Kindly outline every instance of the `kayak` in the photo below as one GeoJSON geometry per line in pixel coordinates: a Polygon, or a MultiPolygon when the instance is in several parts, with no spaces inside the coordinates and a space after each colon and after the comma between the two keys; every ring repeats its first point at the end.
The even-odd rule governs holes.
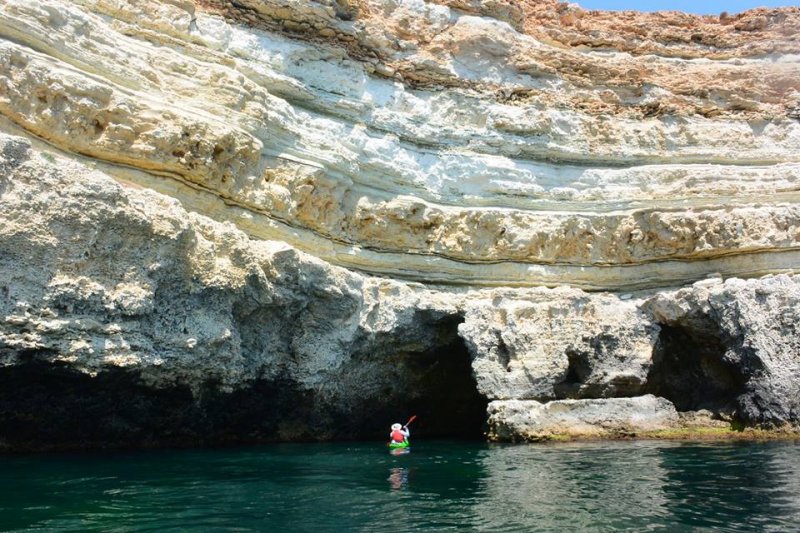
{"type": "Polygon", "coordinates": [[[405,441],[399,443],[395,442],[391,442],[387,444],[390,449],[401,449],[408,448],[410,445],[409,441],[405,441]]]}

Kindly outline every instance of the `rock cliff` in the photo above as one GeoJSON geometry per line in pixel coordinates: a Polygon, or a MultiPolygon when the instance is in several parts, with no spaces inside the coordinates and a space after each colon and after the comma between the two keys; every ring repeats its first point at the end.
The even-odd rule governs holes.
{"type": "Polygon", "coordinates": [[[715,16],[597,12],[554,1],[407,0],[1,0],[0,19],[0,446],[9,449],[211,443],[383,436],[387,421],[417,412],[421,434],[519,439],[640,434],[691,427],[800,429],[800,304],[800,20],[800,8],[765,9],[715,16]]]}

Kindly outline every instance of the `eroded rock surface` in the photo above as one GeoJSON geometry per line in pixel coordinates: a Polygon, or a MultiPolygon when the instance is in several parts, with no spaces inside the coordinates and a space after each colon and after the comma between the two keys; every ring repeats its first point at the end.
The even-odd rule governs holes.
{"type": "Polygon", "coordinates": [[[551,438],[554,434],[560,437],[601,437],[634,435],[638,433],[672,429],[680,426],[680,418],[674,406],[667,400],[650,395],[631,398],[619,398],[604,400],[558,400],[544,404],[531,400],[514,400],[496,401],[489,404],[488,411],[494,438],[505,440],[534,440],[551,438]]]}
{"type": "Polygon", "coordinates": [[[797,423],[800,404],[800,385],[798,381],[800,340],[797,331],[800,308],[800,288],[795,277],[780,276],[748,281],[734,279],[716,283],[697,284],[692,288],[654,296],[644,305],[662,327],[662,337],[654,355],[654,372],[661,368],[669,372],[661,382],[654,383],[654,389],[671,398],[677,406],[706,402],[717,408],[733,407],[737,418],[748,424],[758,423],[774,425],[797,423]]]}
{"type": "Polygon", "coordinates": [[[0,4],[0,441],[10,449],[379,436],[386,421],[418,411],[422,433],[478,435],[487,419],[495,438],[540,438],[574,424],[573,434],[608,433],[604,420],[636,432],[625,412],[670,425],[671,413],[699,411],[733,424],[798,427],[800,366],[796,328],[800,255],[800,8],[765,9],[715,16],[597,12],[558,2],[375,0],[352,1],[246,0],[6,0],[0,4]],[[555,416],[563,404],[571,406],[568,419],[555,416]]]}
{"type": "Polygon", "coordinates": [[[533,399],[541,401],[563,398],[599,398],[642,395],[651,364],[653,348],[659,328],[639,309],[637,300],[621,300],[617,295],[591,295],[575,289],[541,289],[524,294],[502,294],[500,290],[486,296],[491,298],[470,300],[460,333],[475,356],[474,367],[479,391],[494,399],[533,399]]]}
{"type": "Polygon", "coordinates": [[[82,164],[34,151],[25,139],[1,136],[3,173],[0,177],[0,197],[5,207],[0,215],[0,382],[0,412],[7,446],[46,446],[121,443],[144,444],[200,438],[208,442],[222,440],[323,438],[357,436],[386,425],[381,419],[432,401],[427,411],[443,426],[427,423],[430,432],[461,432],[477,402],[467,354],[459,354],[456,333],[459,301],[417,286],[364,276],[334,267],[282,243],[251,240],[238,229],[186,211],[173,199],[148,191],[124,187],[106,175],[82,164]],[[100,418],[84,421],[94,429],[87,435],[70,432],[81,404],[100,418]],[[150,410],[166,410],[170,424],[149,420],[150,410]],[[468,388],[459,391],[459,371],[468,388]],[[38,432],[48,426],[46,437],[38,432]]]}

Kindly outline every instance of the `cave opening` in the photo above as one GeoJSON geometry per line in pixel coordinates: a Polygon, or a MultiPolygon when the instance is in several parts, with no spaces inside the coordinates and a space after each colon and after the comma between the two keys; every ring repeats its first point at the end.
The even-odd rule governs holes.
{"type": "Polygon", "coordinates": [[[405,423],[412,414],[417,416],[410,429],[412,439],[445,438],[464,440],[485,438],[488,400],[478,390],[472,367],[472,358],[464,342],[457,334],[457,326],[464,320],[461,316],[445,318],[437,324],[440,342],[428,350],[399,354],[395,362],[397,375],[402,383],[401,390],[389,395],[390,401],[372,403],[369,415],[364,418],[358,432],[360,438],[387,438],[389,431],[389,425],[394,422],[405,423]]]}
{"type": "Polygon", "coordinates": [[[143,383],[137,373],[123,368],[110,368],[91,376],[62,363],[43,360],[47,350],[39,350],[39,354],[22,353],[26,359],[19,364],[0,367],[0,448],[38,451],[101,448],[189,447],[281,441],[280,424],[283,420],[310,420],[314,414],[310,412],[311,402],[290,382],[257,381],[250,386],[233,392],[221,392],[216,383],[208,382],[199,397],[186,384],[155,389],[143,383]]]}
{"type": "Polygon", "coordinates": [[[662,325],[653,356],[653,363],[647,378],[646,392],[669,399],[678,411],[695,411],[703,409],[708,410],[717,415],[735,413],[737,398],[745,392],[745,378],[733,363],[725,359],[726,348],[719,337],[712,334],[695,332],[686,328],[662,325]]]}
{"type": "Polygon", "coordinates": [[[478,392],[472,369],[470,354],[461,338],[457,338],[449,344],[418,355],[411,364],[419,371],[417,379],[418,393],[409,401],[409,412],[417,415],[419,420],[415,422],[417,433],[421,436],[442,438],[479,439],[485,436],[488,400],[478,392]]]}
{"type": "Polygon", "coordinates": [[[433,336],[426,341],[427,347],[419,350],[400,349],[390,357],[373,358],[364,353],[371,365],[356,357],[353,362],[356,368],[363,365],[370,370],[360,376],[375,383],[363,389],[370,392],[360,396],[348,391],[336,401],[299,386],[291,376],[276,376],[269,380],[260,379],[240,389],[224,392],[215,381],[206,382],[198,392],[180,384],[158,388],[145,384],[136,369],[108,368],[92,376],[62,363],[52,361],[54,354],[45,351],[21,355],[19,364],[0,368],[0,448],[37,450],[60,449],[208,446],[280,441],[353,440],[386,440],[392,422],[406,422],[411,415],[418,416],[411,427],[413,442],[432,438],[481,439],[485,437],[488,399],[479,393],[473,373],[471,354],[457,332],[463,318],[450,316],[434,322],[433,336]]]}
{"type": "MultiPolygon", "coordinates": [[[[582,397],[582,391],[588,388],[585,383],[588,378],[591,374],[591,366],[589,362],[587,353],[568,348],[565,352],[568,360],[568,366],[566,375],[562,381],[554,386],[554,390],[558,398],[567,398],[574,399],[582,397]]],[[[599,394],[600,390],[595,393],[599,394]]]]}

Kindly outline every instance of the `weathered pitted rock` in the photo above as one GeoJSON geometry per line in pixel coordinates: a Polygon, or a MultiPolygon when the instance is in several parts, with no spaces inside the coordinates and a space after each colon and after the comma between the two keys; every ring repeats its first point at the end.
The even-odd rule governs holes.
{"type": "MultiPolygon", "coordinates": [[[[556,399],[628,397],[651,393],[669,400],[682,412],[709,410],[714,416],[742,424],[772,427],[799,426],[798,408],[800,365],[797,358],[799,338],[796,329],[800,299],[800,279],[786,275],[750,280],[712,278],[677,291],[660,291],[654,296],[641,295],[620,300],[617,296],[588,294],[568,289],[539,290],[513,299],[495,290],[492,302],[473,298],[467,304],[466,319],[459,329],[474,357],[473,365],[479,389],[489,400],[530,400],[547,401],[556,399]]],[[[497,408],[491,424],[501,424],[508,411],[497,408]]],[[[520,415],[526,403],[515,404],[514,417],[520,415]]],[[[507,431],[494,431],[501,439],[507,431]]]]}
{"type": "Polygon", "coordinates": [[[781,426],[787,424],[797,425],[800,420],[800,359],[800,337],[796,328],[800,317],[800,284],[796,277],[778,276],[746,281],[736,279],[695,284],[693,288],[657,295],[646,302],[645,307],[669,333],[669,337],[662,336],[662,345],[677,337],[682,345],[657,354],[654,367],[661,366],[660,372],[672,371],[671,378],[655,384],[657,393],[668,397],[685,410],[696,409],[705,401],[718,408],[728,408],[742,422],[781,426]]]}
{"type": "Polygon", "coordinates": [[[529,399],[543,401],[561,398],[612,397],[642,394],[651,362],[652,350],[659,329],[638,309],[636,300],[624,300],[612,295],[592,295],[573,289],[544,289],[522,294],[496,292],[490,295],[492,299],[470,299],[463,324],[458,329],[474,357],[473,365],[479,390],[490,399],[529,399]]]}
{"type": "MultiPolygon", "coordinates": [[[[669,261],[667,283],[702,278],[707,271],[750,276],[790,270],[799,253],[795,197],[800,174],[800,123],[788,117],[800,96],[795,32],[798,10],[772,11],[762,32],[783,54],[775,61],[717,59],[701,63],[666,58],[592,53],[534,40],[551,34],[544,28],[521,33],[535,19],[566,28],[568,18],[585,12],[557,5],[453,4],[378,1],[344,5],[310,2],[212,2],[228,20],[198,10],[191,2],[133,2],[86,0],[68,5],[52,0],[32,3],[12,0],[0,7],[0,34],[10,38],[0,46],[0,114],[57,146],[114,164],[108,171],[171,195],[186,196],[175,181],[268,222],[249,227],[231,209],[214,214],[261,238],[282,240],[333,263],[397,277],[476,285],[573,285],[589,289],[658,286],[662,262],[669,261]],[[400,82],[441,83],[462,89],[419,90],[400,82]],[[697,105],[718,109],[714,119],[692,115],[697,105]],[[228,21],[243,21],[270,31],[246,30],[228,21]],[[590,101],[618,101],[602,110],[590,101]],[[504,22],[465,13],[498,15],[504,22]],[[386,79],[388,71],[396,71],[400,81],[386,79]],[[144,177],[119,165],[145,170],[144,177]],[[711,79],[726,89],[710,90],[711,79]],[[714,260],[703,269],[697,259],[714,260]],[[323,251],[309,241],[323,240],[323,251]]],[[[740,31],[705,19],[673,17],[664,24],[721,29],[740,31]]],[[[728,56],[750,56],[750,33],[722,46],[728,56]]],[[[680,57],[691,57],[709,44],[680,41],[680,57]]],[[[590,12],[573,31],[595,35],[581,26],[598,17],[590,12]]],[[[674,29],[660,36],[668,40],[685,30],[674,29]]]]}
{"type": "Polygon", "coordinates": [[[437,393],[442,367],[462,374],[470,391],[450,391],[458,402],[438,429],[428,420],[430,431],[456,431],[465,422],[457,413],[478,396],[469,380],[468,355],[455,352],[457,310],[452,300],[419,287],[361,276],[327,264],[278,242],[252,241],[235,228],[184,211],[176,201],[151,192],[124,188],[103,174],[85,166],[31,149],[26,140],[2,136],[0,188],[0,338],[0,381],[8,385],[0,397],[1,438],[13,447],[124,443],[125,433],[97,429],[115,421],[131,429],[130,443],[236,440],[236,429],[245,432],[238,438],[300,438],[363,435],[381,415],[426,403],[437,393]],[[64,413],[46,408],[51,397],[43,392],[32,399],[18,393],[47,374],[51,392],[65,406],[92,405],[100,414],[86,434],[69,434],[68,418],[56,421],[64,413]],[[166,426],[145,423],[148,409],[113,407],[119,400],[105,396],[110,388],[122,393],[129,388],[133,401],[170,411],[174,420],[166,426]],[[212,417],[229,402],[241,409],[249,403],[262,418],[227,420],[212,417]],[[189,424],[177,434],[168,433],[173,424],[189,424]],[[188,423],[199,414],[210,418],[204,423],[188,423]],[[50,427],[48,435],[37,434],[37,427],[50,427]]]}
{"type": "Polygon", "coordinates": [[[702,411],[738,424],[800,427],[796,277],[733,280],[796,272],[800,261],[800,80],[800,8],[766,9],[716,17],[587,11],[558,1],[288,0],[5,0],[0,5],[0,443],[19,448],[371,436],[392,419],[416,410],[421,431],[475,435],[486,420],[486,401],[496,401],[490,420],[498,438],[518,438],[536,424],[536,438],[565,429],[551,410],[580,405],[575,427],[627,427],[622,412],[629,408],[659,421],[664,413],[702,411]],[[68,414],[87,412],[79,423],[68,414]]]}

